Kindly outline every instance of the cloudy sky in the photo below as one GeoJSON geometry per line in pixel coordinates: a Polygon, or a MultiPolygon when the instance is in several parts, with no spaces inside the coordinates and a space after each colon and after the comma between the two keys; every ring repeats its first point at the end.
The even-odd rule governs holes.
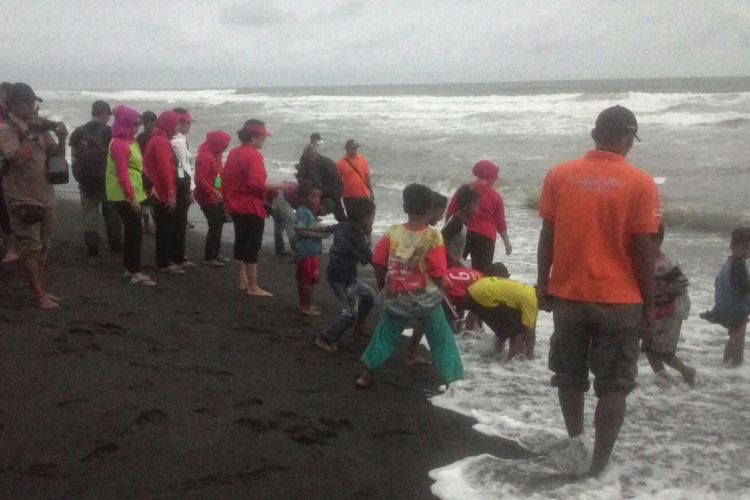
{"type": "Polygon", "coordinates": [[[257,0],[163,1],[141,0],[0,0],[0,51],[3,59],[0,79],[13,81],[24,80],[39,88],[200,88],[211,87],[463,82],[644,77],[750,75],[750,1],[625,0],[398,0],[257,0]]]}

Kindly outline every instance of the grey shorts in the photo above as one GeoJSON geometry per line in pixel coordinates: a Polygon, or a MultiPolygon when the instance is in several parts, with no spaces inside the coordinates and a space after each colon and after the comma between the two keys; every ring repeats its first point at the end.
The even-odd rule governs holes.
{"type": "Polygon", "coordinates": [[[642,323],[642,308],[640,304],[631,305],[584,303],[555,298],[553,312],[554,332],[550,339],[549,361],[548,366],[555,374],[552,378],[552,385],[560,387],[577,387],[585,391],[589,388],[589,369],[595,376],[594,388],[597,396],[610,392],[622,392],[626,394],[635,388],[640,334],[642,323]]]}

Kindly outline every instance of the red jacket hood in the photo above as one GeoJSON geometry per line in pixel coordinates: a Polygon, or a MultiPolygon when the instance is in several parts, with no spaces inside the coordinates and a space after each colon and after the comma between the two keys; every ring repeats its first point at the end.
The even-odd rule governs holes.
{"type": "Polygon", "coordinates": [[[181,115],[173,111],[163,111],[158,117],[155,126],[157,128],[159,128],[166,132],[167,137],[171,139],[175,134],[181,118],[181,115]]]}
{"type": "Polygon", "coordinates": [[[231,136],[227,133],[223,131],[212,131],[207,133],[205,142],[199,147],[199,152],[208,151],[212,154],[219,155],[227,149],[231,141],[231,136]]]}
{"type": "Polygon", "coordinates": [[[121,139],[132,139],[134,136],[133,127],[141,123],[141,115],[134,109],[123,105],[119,105],[114,108],[114,122],[112,128],[112,136],[121,139]]]}

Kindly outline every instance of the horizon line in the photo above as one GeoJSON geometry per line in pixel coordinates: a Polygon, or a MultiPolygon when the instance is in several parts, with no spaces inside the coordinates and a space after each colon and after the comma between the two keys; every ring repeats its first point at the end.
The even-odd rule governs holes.
{"type": "Polygon", "coordinates": [[[416,87],[499,84],[513,84],[526,83],[530,84],[620,81],[624,82],[635,81],[680,80],[750,79],[750,75],[716,75],[714,76],[688,76],[666,77],[590,78],[582,78],[539,80],[470,81],[407,83],[378,83],[356,84],[320,84],[298,85],[239,85],[217,86],[187,87],[163,87],[147,88],[143,87],[129,88],[75,88],[71,87],[65,88],[40,88],[39,91],[170,91],[230,90],[235,89],[271,89],[342,88],[395,87],[416,87]]]}

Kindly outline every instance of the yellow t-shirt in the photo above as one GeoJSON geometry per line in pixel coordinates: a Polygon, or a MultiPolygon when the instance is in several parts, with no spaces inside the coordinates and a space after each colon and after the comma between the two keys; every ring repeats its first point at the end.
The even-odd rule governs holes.
{"type": "Polygon", "coordinates": [[[504,305],[521,311],[521,323],[529,329],[534,328],[538,312],[537,298],[535,288],[506,278],[486,277],[477,281],[468,288],[469,295],[479,304],[484,307],[491,308],[500,305],[504,305]]]}

